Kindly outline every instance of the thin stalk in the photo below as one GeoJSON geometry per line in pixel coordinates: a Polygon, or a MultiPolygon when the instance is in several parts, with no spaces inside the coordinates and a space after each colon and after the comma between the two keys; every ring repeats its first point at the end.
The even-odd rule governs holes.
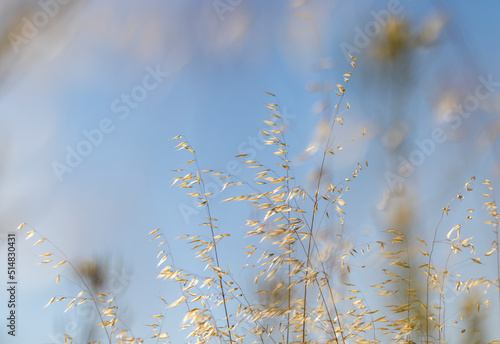
{"type": "MultiPolygon", "coordinates": [[[[308,246],[306,255],[307,267],[310,267],[311,241],[311,237],[313,236],[314,226],[316,215],[318,209],[319,193],[324,170],[326,157],[328,153],[330,147],[333,130],[339,110],[341,104],[345,94],[345,90],[348,84],[349,80],[348,78],[345,82],[344,90],[341,94],[340,99],[335,108],[335,112],[333,120],[330,128],[328,137],[323,154],[322,161],[318,178],[314,199],[313,208],[313,212],[311,220],[310,235],[308,241],[308,246]]],[[[309,272],[308,269],[306,272],[304,288],[304,299],[303,303],[304,307],[303,314],[303,320],[302,339],[305,343],[306,333],[306,322],[307,300],[307,295],[308,285],[307,280],[309,272]]]]}
{"type": "MultiPolygon", "coordinates": [[[[87,284],[84,279],[76,268],[63,251],[58,248],[53,242],[38,231],[33,229],[34,231],[35,232],[43,238],[55,248],[64,258],[71,267],[85,287],[87,291],[90,295],[98,314],[102,324],[104,321],[98,305],[96,299],[93,294],[90,287],[87,284]]],[[[106,327],[107,326],[103,326],[104,329],[107,337],[110,344],[112,343],[111,337],[106,327]]]]}
{"type": "MultiPolygon", "coordinates": [[[[229,316],[226,303],[225,290],[224,291],[223,280],[222,276],[219,271],[217,274],[219,278],[219,283],[221,290],[221,295],[223,300],[224,310],[226,317],[226,321],[228,329],[228,334],[230,343],[233,343],[232,339],[230,322],[229,321],[229,316]]],[[[214,253],[217,266],[220,268],[218,253],[217,244],[215,240],[215,234],[213,228],[213,223],[211,214],[210,203],[206,199],[206,206],[208,218],[209,223],[212,236],[212,242],[214,249],[214,253]]],[[[199,177],[200,183],[202,190],[202,195],[206,194],[205,185],[203,178],[199,177]]],[[[201,170],[199,166],[197,157],[195,152],[193,152],[193,156],[194,155],[197,172],[199,174],[201,170]]],[[[203,197],[208,197],[207,195],[203,197]]]]}

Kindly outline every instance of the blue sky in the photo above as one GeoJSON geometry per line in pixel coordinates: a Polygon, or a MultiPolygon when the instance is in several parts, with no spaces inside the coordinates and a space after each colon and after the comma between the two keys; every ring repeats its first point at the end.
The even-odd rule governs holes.
{"type": "MultiPolygon", "coordinates": [[[[178,235],[200,231],[195,218],[188,224],[179,211],[179,203],[191,204],[189,198],[170,186],[173,171],[189,159],[184,152],[177,152],[170,138],[182,133],[197,150],[201,167],[222,171],[264,124],[269,115],[264,103],[276,101],[262,91],[276,93],[281,106],[291,116],[289,138],[295,157],[312,143],[320,115],[316,110],[322,100],[336,97],[307,91],[317,82],[339,83],[350,68],[340,48],[342,43],[354,44],[356,29],[373,19],[369,12],[385,10],[390,1],[313,1],[295,9],[290,1],[245,1],[219,17],[212,1],[170,2],[151,0],[138,3],[130,1],[61,5],[61,9],[39,33],[16,52],[4,51],[5,61],[16,61],[5,78],[0,99],[2,157],[2,236],[25,221],[50,239],[74,261],[107,254],[131,269],[126,290],[120,291],[127,319],[136,334],[148,338],[150,317],[163,309],[156,295],[177,294],[177,287],[156,281],[156,247],[145,234],[159,227],[169,239],[178,265],[196,268],[182,243],[173,241],[178,235]],[[79,164],[58,178],[53,162],[66,164],[67,146],[74,150],[85,138],[82,130],[93,131],[105,120],[113,127],[79,164]],[[169,75],[160,78],[123,120],[111,105],[132,92],[155,69],[169,75]],[[328,62],[333,69],[317,69],[328,62]]],[[[435,118],[436,104],[448,88],[465,97],[479,82],[477,77],[500,79],[499,57],[500,5],[497,1],[456,1],[451,5],[433,1],[401,1],[402,14],[418,31],[430,17],[448,21],[433,44],[415,54],[414,80],[405,114],[416,124],[410,142],[427,139],[434,128],[447,130],[450,140],[437,146],[408,183],[417,184],[420,225],[434,229],[442,208],[473,174],[480,180],[488,178],[498,187],[499,167],[498,144],[483,142],[497,123],[500,110],[498,88],[457,131],[435,118]]],[[[383,193],[388,160],[381,138],[386,128],[387,94],[381,73],[375,72],[368,48],[362,50],[345,97],[352,107],[345,115],[345,125],[335,134],[338,142],[347,142],[332,164],[334,181],[348,177],[358,162],[369,161],[370,167],[354,180],[346,197],[347,226],[356,245],[372,241],[383,227],[376,207],[383,193]],[[366,127],[367,135],[350,144],[366,127]]],[[[53,343],[70,313],[63,314],[64,306],[42,308],[52,296],[78,293],[72,284],[55,285],[56,270],[36,264],[36,255],[53,249],[48,247],[33,247],[19,235],[18,275],[19,279],[19,336],[13,339],[0,332],[1,343],[53,343]]],[[[233,234],[224,253],[236,267],[246,264],[238,249],[247,245],[238,239],[246,230],[243,219],[251,215],[248,207],[217,204],[226,196],[218,195],[212,200],[223,231],[233,234]]],[[[305,183],[319,156],[297,166],[297,176],[305,183]]],[[[473,194],[470,205],[480,210],[481,197],[473,194]]],[[[264,151],[258,151],[257,158],[272,162],[264,151]]],[[[464,216],[457,211],[456,218],[448,219],[450,225],[464,216]]],[[[174,342],[182,341],[182,335],[173,334],[174,342]]],[[[245,277],[246,270],[240,268],[238,273],[245,277]]],[[[66,267],[61,274],[72,275],[66,267]]]]}

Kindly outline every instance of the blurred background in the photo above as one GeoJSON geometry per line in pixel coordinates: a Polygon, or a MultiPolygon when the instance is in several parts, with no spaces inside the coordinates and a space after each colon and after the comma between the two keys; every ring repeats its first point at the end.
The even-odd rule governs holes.
{"type": "MultiPolygon", "coordinates": [[[[158,295],[176,298],[179,289],[157,279],[157,247],[146,234],[159,227],[169,240],[177,265],[195,269],[196,265],[183,242],[174,242],[178,235],[197,232],[203,215],[181,191],[170,187],[174,169],[181,168],[190,157],[176,150],[170,138],[182,133],[197,151],[201,169],[225,170],[249,179],[252,175],[236,167],[233,156],[246,153],[272,163],[257,132],[270,117],[264,103],[278,103],[287,124],[287,136],[299,184],[312,185],[322,154],[301,154],[306,148],[323,142],[338,97],[334,94],[345,73],[353,72],[345,97],[351,108],[342,115],[345,125],[336,127],[334,142],[344,146],[327,165],[328,179],[335,183],[351,176],[358,163],[369,163],[346,193],[346,235],[352,247],[377,240],[381,229],[396,228],[423,238],[432,236],[443,209],[473,175],[479,182],[487,178],[498,189],[500,170],[500,3],[496,1],[338,1],[334,0],[256,1],[234,0],[186,1],[182,0],[156,1],[4,0],[0,5],[1,20],[0,63],[0,248],[5,253],[6,238],[22,221],[43,234],[69,257],[94,289],[112,290],[118,300],[123,323],[147,342],[152,333],[147,324],[165,308],[158,295]],[[358,58],[354,72],[349,54],[358,58]]],[[[0,333],[1,343],[64,343],[64,333],[71,334],[76,343],[104,339],[90,308],[63,313],[67,303],[43,307],[53,297],[74,297],[79,291],[72,269],[37,265],[37,254],[57,251],[48,245],[34,247],[19,234],[17,266],[18,290],[18,325],[16,338],[7,336],[4,325],[0,333]],[[54,281],[57,275],[63,276],[58,286],[54,281]]],[[[233,272],[245,280],[244,219],[253,216],[248,208],[218,204],[227,197],[219,192],[221,183],[212,180],[212,201],[221,232],[233,235],[222,250],[235,266],[233,272]]],[[[494,237],[485,220],[484,199],[479,192],[470,194],[445,218],[443,233],[465,217],[467,208],[478,209],[480,219],[469,229],[486,251],[494,237]]],[[[495,257],[479,273],[496,276],[495,257]]],[[[7,313],[7,293],[0,294],[1,318],[7,313]]],[[[491,325],[483,340],[498,339],[499,331],[491,325]]],[[[183,342],[185,335],[170,331],[172,342],[183,342]]],[[[166,318],[171,329],[181,325],[180,318],[166,318]]],[[[491,311],[498,315],[498,298],[491,300],[491,311]]]]}

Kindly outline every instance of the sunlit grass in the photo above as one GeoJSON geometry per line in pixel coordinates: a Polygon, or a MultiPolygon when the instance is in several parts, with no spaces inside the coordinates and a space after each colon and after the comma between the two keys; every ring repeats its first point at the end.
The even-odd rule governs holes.
{"type": "MultiPolygon", "coordinates": [[[[425,238],[401,228],[384,228],[379,239],[356,247],[345,238],[346,206],[345,195],[357,176],[368,167],[368,161],[356,163],[351,174],[335,185],[326,175],[326,163],[342,148],[334,142],[334,130],[342,130],[343,114],[351,107],[343,100],[351,76],[350,72],[345,74],[343,83],[337,86],[338,101],[329,120],[328,134],[321,146],[305,149],[321,153],[321,161],[312,191],[304,186],[295,177],[278,100],[265,104],[272,117],[264,121],[269,128],[260,132],[266,137],[265,144],[271,148],[275,163],[271,167],[244,154],[236,156],[256,177],[251,181],[220,171],[204,169],[200,166],[195,148],[181,135],[174,138],[177,148],[188,155],[186,166],[176,170],[172,184],[186,191],[206,213],[200,220],[200,234],[187,234],[180,237],[193,252],[193,259],[203,263],[205,270],[191,273],[173,263],[168,243],[170,239],[157,228],[149,233],[159,245],[158,260],[159,278],[179,286],[180,297],[174,298],[160,296],[166,311],[152,316],[152,339],[145,342],[171,342],[170,337],[179,330],[166,317],[168,309],[181,308],[184,315],[182,329],[192,343],[457,343],[484,343],[489,331],[481,326],[485,316],[500,318],[489,311],[489,304],[500,303],[499,280],[498,226],[499,217],[493,188],[488,180],[481,184],[472,177],[442,209],[441,218],[435,227],[431,238],[425,238]],[[248,245],[242,245],[241,255],[246,256],[253,272],[255,288],[250,288],[234,274],[223,259],[224,241],[232,234],[220,232],[217,215],[212,208],[212,194],[207,191],[205,180],[209,174],[223,181],[222,190],[233,189],[235,194],[222,202],[239,202],[250,205],[258,215],[246,220],[248,245]],[[486,252],[479,252],[474,245],[475,238],[467,233],[475,212],[472,208],[463,214],[463,219],[447,230],[441,224],[454,205],[479,187],[488,189],[483,195],[488,218],[485,223],[492,228],[492,243],[486,252]],[[469,277],[469,272],[462,273],[463,262],[470,262],[489,275],[469,277]],[[455,290],[451,302],[449,289],[455,290]],[[335,228],[329,232],[324,228],[335,228]]],[[[97,326],[104,328],[107,343],[141,343],[143,339],[134,337],[120,322],[117,302],[113,295],[92,286],[67,256],[36,230],[30,229],[27,236],[39,236],[36,244],[51,245],[55,252],[41,255],[42,263],[57,266],[69,264],[79,278],[81,292],[73,298],[53,298],[47,303],[68,302],[66,310],[91,301],[101,321],[97,326]]],[[[65,342],[72,342],[71,334],[67,334],[65,342]]],[[[274,94],[267,92],[274,99],[278,99],[274,94]]],[[[352,58],[353,70],[356,59],[352,58]]]]}

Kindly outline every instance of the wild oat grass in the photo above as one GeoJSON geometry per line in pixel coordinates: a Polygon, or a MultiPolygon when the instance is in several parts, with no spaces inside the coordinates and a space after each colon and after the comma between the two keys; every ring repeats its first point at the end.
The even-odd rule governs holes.
{"type": "MultiPolygon", "coordinates": [[[[195,148],[181,134],[173,139],[179,142],[176,147],[189,155],[185,168],[175,170],[173,185],[186,191],[206,213],[200,224],[200,235],[181,235],[193,252],[193,259],[202,262],[206,268],[201,273],[191,273],[173,263],[167,237],[157,228],[148,234],[159,243],[158,264],[161,268],[158,277],[179,286],[179,297],[170,299],[160,296],[165,305],[165,312],[152,316],[152,338],[145,342],[164,343],[171,342],[169,333],[178,332],[178,328],[170,326],[167,311],[173,308],[182,308],[184,315],[182,328],[188,341],[195,343],[332,343],[484,343],[488,334],[481,324],[489,303],[500,303],[499,275],[498,228],[499,217],[493,188],[488,180],[478,186],[489,189],[483,195],[491,233],[492,242],[487,252],[477,252],[470,231],[478,224],[470,225],[475,213],[472,208],[465,212],[462,221],[447,229],[441,225],[456,203],[474,190],[474,177],[443,207],[441,217],[431,238],[420,237],[396,228],[385,229],[379,240],[354,247],[345,237],[345,193],[349,191],[349,184],[368,166],[368,162],[358,163],[351,176],[334,185],[326,176],[326,160],[342,148],[334,144],[333,134],[343,123],[342,113],[349,109],[349,104],[344,105],[344,96],[352,73],[345,73],[343,85],[338,85],[338,102],[330,120],[328,136],[322,147],[310,147],[306,150],[319,150],[322,156],[313,191],[309,191],[295,179],[278,100],[266,104],[272,118],[265,121],[269,129],[260,131],[266,138],[265,144],[273,149],[276,164],[268,167],[243,153],[236,157],[255,174],[254,180],[248,181],[224,172],[200,168],[195,148]],[[222,202],[244,202],[254,208],[258,215],[246,221],[248,245],[242,244],[242,255],[246,255],[254,276],[255,291],[250,288],[233,273],[222,259],[226,239],[231,235],[220,228],[205,181],[209,173],[223,181],[222,190],[234,189],[235,195],[222,202]],[[466,261],[479,266],[496,265],[494,276],[463,277],[460,270],[466,261]],[[326,223],[339,230],[328,232],[324,230],[326,223]],[[451,297],[449,289],[455,289],[451,297]]],[[[89,286],[78,270],[62,252],[52,245],[58,253],[41,254],[42,263],[58,266],[68,263],[80,279],[82,291],[72,299],[53,297],[47,304],[65,301],[68,309],[91,301],[99,317],[107,343],[142,343],[144,339],[132,337],[128,329],[120,327],[115,297],[106,292],[98,293],[89,286]]],[[[40,237],[36,244],[51,244],[49,240],[31,228],[26,234],[40,237]]],[[[490,317],[500,320],[499,314],[486,314],[490,317]]],[[[66,342],[72,342],[71,334],[66,334],[66,342]]],[[[267,92],[274,100],[276,95],[267,92]]]]}

